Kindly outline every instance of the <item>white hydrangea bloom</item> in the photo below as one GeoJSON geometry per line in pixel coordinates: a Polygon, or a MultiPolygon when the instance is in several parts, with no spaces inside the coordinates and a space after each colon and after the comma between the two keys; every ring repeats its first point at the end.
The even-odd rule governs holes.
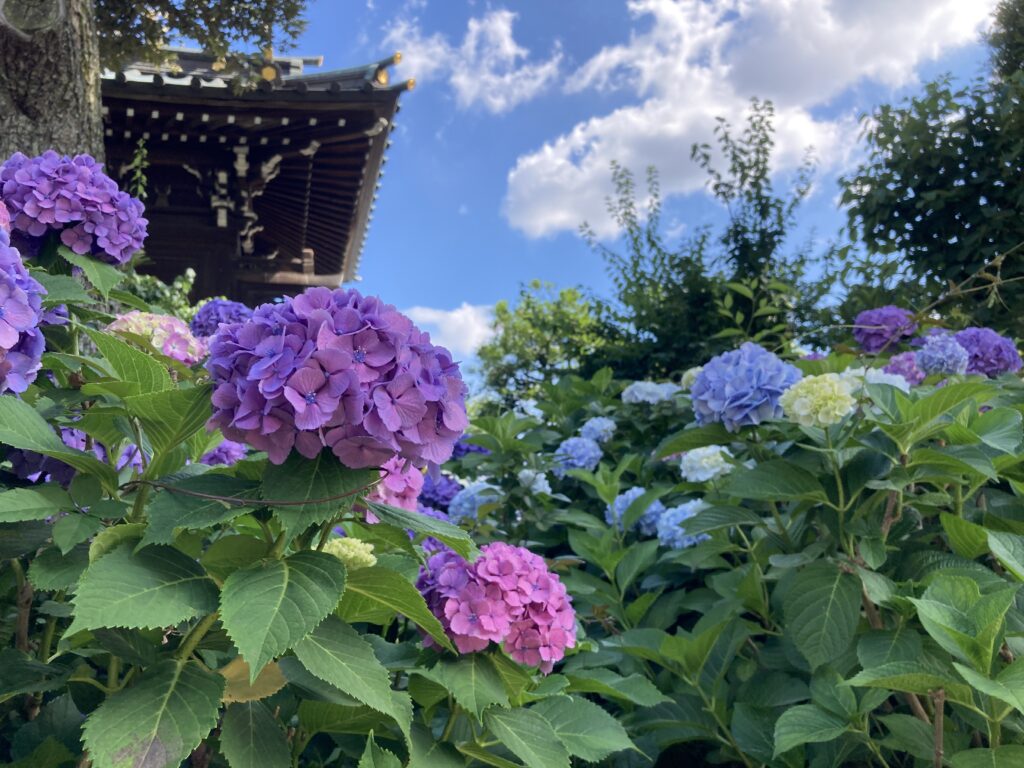
{"type": "Polygon", "coordinates": [[[551,494],[551,489],[549,481],[545,473],[540,471],[529,469],[522,469],[517,476],[518,480],[521,485],[533,494],[551,494]]]}
{"type": "Polygon", "coordinates": [[[840,374],[829,373],[821,375],[805,377],[790,387],[781,395],[780,402],[786,416],[789,420],[804,426],[826,427],[838,423],[856,408],[856,401],[853,396],[849,378],[843,378],[840,374]]]}
{"type": "Polygon", "coordinates": [[[712,445],[690,450],[684,454],[680,462],[680,468],[682,476],[686,481],[696,483],[708,481],[732,471],[733,465],[730,460],[734,456],[726,446],[712,445]]]}
{"type": "Polygon", "coordinates": [[[635,404],[640,403],[654,404],[669,399],[680,391],[680,387],[670,382],[662,383],[643,381],[636,381],[627,386],[622,395],[623,402],[635,404]]]}
{"type": "Polygon", "coordinates": [[[682,375],[680,383],[682,390],[689,391],[696,379],[703,369],[703,366],[697,366],[687,369],[682,375]]]}
{"type": "Polygon", "coordinates": [[[905,392],[909,392],[909,384],[903,376],[886,372],[880,368],[853,367],[845,370],[838,376],[849,385],[851,394],[855,396],[862,396],[865,384],[888,384],[896,387],[905,392]]]}

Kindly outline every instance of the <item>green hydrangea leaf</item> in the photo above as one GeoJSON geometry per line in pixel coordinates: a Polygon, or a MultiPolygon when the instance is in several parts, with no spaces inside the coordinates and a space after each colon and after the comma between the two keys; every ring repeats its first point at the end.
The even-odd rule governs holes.
{"type": "Polygon", "coordinates": [[[231,768],[276,768],[288,765],[291,758],[289,746],[284,731],[264,704],[258,701],[231,704],[225,711],[221,725],[220,740],[221,750],[231,768]]]}
{"type": "Polygon", "coordinates": [[[84,726],[84,741],[94,765],[98,768],[133,768],[175,766],[187,758],[216,725],[224,681],[222,676],[204,669],[195,663],[172,660],[165,660],[147,669],[133,685],[108,697],[88,718],[84,726]]]}
{"type": "Polygon", "coordinates": [[[217,589],[196,561],[172,547],[162,546],[147,547],[133,553],[131,544],[122,545],[93,563],[80,579],[74,602],[74,622],[71,631],[104,627],[157,628],[169,626],[217,610],[217,589]]]}
{"type": "Polygon", "coordinates": [[[337,557],[321,552],[298,552],[282,560],[266,559],[235,571],[226,579],[221,596],[221,620],[228,634],[250,666],[250,676],[253,681],[266,663],[292,647],[318,626],[337,606],[345,589],[346,567],[337,557]]]}

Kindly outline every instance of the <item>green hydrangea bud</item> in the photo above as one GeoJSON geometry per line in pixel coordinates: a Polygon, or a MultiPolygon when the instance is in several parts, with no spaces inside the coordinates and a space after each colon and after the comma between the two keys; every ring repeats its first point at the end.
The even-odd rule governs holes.
{"type": "Polygon", "coordinates": [[[335,537],[328,541],[323,551],[333,555],[343,561],[348,569],[353,570],[373,566],[378,561],[373,553],[374,548],[372,544],[352,537],[335,537]]]}

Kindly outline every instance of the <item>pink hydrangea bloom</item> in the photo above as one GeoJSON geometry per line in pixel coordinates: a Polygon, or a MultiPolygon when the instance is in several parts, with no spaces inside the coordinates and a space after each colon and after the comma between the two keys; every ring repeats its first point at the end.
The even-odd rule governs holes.
{"type": "Polygon", "coordinates": [[[176,317],[133,310],[119,317],[107,327],[108,331],[133,334],[149,339],[153,347],[166,356],[190,366],[200,362],[206,355],[206,345],[194,336],[188,326],[176,317]]]}
{"type": "Polygon", "coordinates": [[[575,645],[575,613],[565,587],[557,576],[549,571],[544,559],[523,548],[497,542],[482,547],[480,559],[470,564],[449,549],[442,550],[433,555],[421,571],[417,586],[461,653],[484,650],[491,642],[499,643],[512,658],[525,665],[537,667],[545,674],[550,673],[555,663],[564,657],[565,650],[575,645]]]}

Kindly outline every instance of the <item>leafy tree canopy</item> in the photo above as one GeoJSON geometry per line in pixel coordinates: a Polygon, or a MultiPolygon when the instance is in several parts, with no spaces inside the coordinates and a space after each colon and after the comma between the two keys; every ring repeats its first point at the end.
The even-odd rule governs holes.
{"type": "Polygon", "coordinates": [[[134,60],[152,61],[167,58],[163,47],[184,41],[196,42],[205,51],[216,57],[237,65],[243,57],[232,53],[237,49],[269,52],[274,46],[285,47],[304,29],[305,0],[158,0],[143,5],[132,0],[96,0],[96,17],[102,62],[107,66],[116,66],[134,60]]]}
{"type": "Polygon", "coordinates": [[[1024,48],[1024,2],[1001,2],[990,39],[994,76],[959,87],[947,76],[926,85],[923,93],[900,104],[879,106],[864,122],[868,159],[843,181],[842,203],[848,207],[850,233],[873,255],[903,254],[916,274],[934,286],[960,282],[980,271],[994,290],[975,290],[960,297],[961,308],[981,324],[1003,324],[1016,333],[1024,332],[1024,256],[1016,248],[1024,242],[1024,188],[1020,181],[1024,165],[1019,145],[1024,131],[1024,74],[1020,70],[1024,48]]]}
{"type": "Polygon", "coordinates": [[[519,297],[514,307],[505,300],[495,305],[493,326],[497,335],[478,351],[487,389],[510,401],[520,397],[533,397],[539,383],[575,371],[605,343],[593,301],[577,288],[556,289],[550,284],[535,280],[520,289],[519,297]]]}
{"type": "Polygon", "coordinates": [[[495,317],[496,338],[480,351],[486,386],[504,398],[532,397],[539,382],[551,380],[569,371],[589,375],[608,365],[622,378],[662,378],[675,375],[747,337],[776,348],[793,335],[793,329],[819,319],[814,309],[827,288],[824,281],[807,281],[808,247],[788,248],[798,208],[809,192],[814,166],[809,153],[786,192],[777,192],[772,181],[774,136],[772,103],[754,99],[744,128],[738,133],[723,119],[715,127],[716,154],[708,144],[693,145],[691,157],[707,173],[709,190],[727,213],[721,231],[704,225],[673,246],[662,232],[662,203],[657,170],[648,168],[642,195],[631,170],[614,162],[611,169],[614,192],[606,204],[622,235],[615,244],[603,243],[586,223],[580,233],[606,265],[612,284],[611,296],[586,298],[586,293],[574,289],[560,293],[556,301],[550,285],[541,296],[539,282],[521,292],[518,305],[499,304],[495,317]]]}

